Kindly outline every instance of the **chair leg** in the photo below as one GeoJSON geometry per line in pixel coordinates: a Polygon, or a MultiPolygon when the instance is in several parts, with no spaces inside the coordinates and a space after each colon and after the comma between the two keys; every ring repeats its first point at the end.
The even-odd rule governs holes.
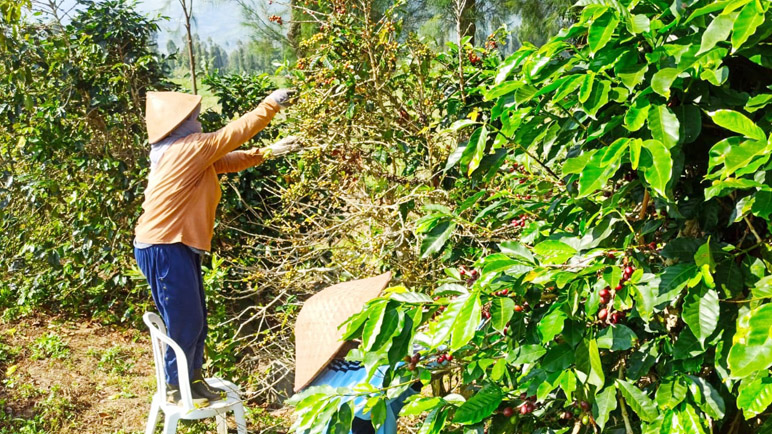
{"type": "Polygon", "coordinates": [[[233,410],[237,427],[238,434],[248,434],[247,430],[247,426],[245,417],[244,408],[242,404],[240,404],[233,407],[233,410]]]}
{"type": "Polygon", "coordinates": [[[146,427],[145,434],[153,434],[156,426],[158,422],[160,410],[160,405],[155,397],[152,402],[150,411],[146,427]]]}
{"type": "Polygon", "coordinates": [[[176,434],[177,425],[179,420],[179,416],[175,414],[166,414],[163,434],[176,434]]]}
{"type": "Polygon", "coordinates": [[[221,413],[216,415],[217,429],[217,434],[228,434],[227,419],[227,413],[221,413]]]}

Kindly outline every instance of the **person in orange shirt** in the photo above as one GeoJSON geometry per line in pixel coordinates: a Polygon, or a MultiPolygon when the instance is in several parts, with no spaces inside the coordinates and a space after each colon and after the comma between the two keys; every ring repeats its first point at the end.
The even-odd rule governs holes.
{"type": "MultiPolygon", "coordinates": [[[[268,147],[245,150],[236,150],[264,128],[281,109],[289,106],[294,91],[280,88],[270,94],[257,108],[215,132],[204,133],[197,119],[200,109],[201,97],[177,92],[147,92],[146,123],[151,150],[150,155],[151,165],[142,213],[135,229],[134,252],[138,265],[150,285],[153,299],[166,325],[169,336],[185,350],[194,403],[200,405],[220,399],[223,391],[209,386],[203,379],[202,372],[204,345],[207,333],[207,314],[201,269],[201,256],[210,250],[216,211],[221,195],[218,174],[236,172],[260,164],[266,159],[297,150],[300,145],[295,137],[288,137],[268,147]]],[[[169,402],[180,403],[180,393],[174,352],[169,348],[165,356],[166,378],[169,402]]]]}

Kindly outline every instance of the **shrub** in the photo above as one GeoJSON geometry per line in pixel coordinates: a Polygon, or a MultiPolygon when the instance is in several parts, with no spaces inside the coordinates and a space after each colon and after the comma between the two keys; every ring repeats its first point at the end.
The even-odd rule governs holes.
{"type": "Polygon", "coordinates": [[[496,432],[766,432],[769,428],[769,368],[772,363],[769,293],[770,139],[768,49],[772,27],[767,1],[587,1],[576,23],[540,47],[526,45],[504,61],[485,84],[484,97],[491,105],[477,116],[454,123],[453,129],[473,131],[449,159],[447,168],[457,167],[469,182],[458,182],[447,200],[428,207],[414,228],[424,235],[424,256],[440,255],[448,266],[445,277],[430,285],[394,288],[349,321],[345,338],[362,340],[361,348],[349,356],[370,368],[389,365],[383,390],[310,390],[294,399],[299,417],[311,411],[326,417],[298,418],[297,430],[351,421],[336,410],[344,393],[365,394],[377,426],[382,403],[417,380],[433,385],[433,395],[413,398],[402,414],[426,414],[421,433],[468,430],[496,432]],[[415,366],[400,362],[421,344],[420,360],[415,366]]]}

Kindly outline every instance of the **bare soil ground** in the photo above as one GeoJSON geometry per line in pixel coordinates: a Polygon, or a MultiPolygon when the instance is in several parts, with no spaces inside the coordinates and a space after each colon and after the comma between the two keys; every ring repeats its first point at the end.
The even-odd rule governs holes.
{"type": "MultiPolygon", "coordinates": [[[[0,434],[76,433],[83,434],[131,434],[143,432],[155,384],[152,353],[147,334],[140,330],[105,326],[92,322],[69,321],[41,316],[34,318],[24,318],[11,322],[0,322],[0,434]]],[[[247,407],[249,432],[282,432],[281,412],[273,415],[258,407],[247,407]]],[[[211,421],[185,423],[178,433],[215,433],[215,428],[211,421]]]]}

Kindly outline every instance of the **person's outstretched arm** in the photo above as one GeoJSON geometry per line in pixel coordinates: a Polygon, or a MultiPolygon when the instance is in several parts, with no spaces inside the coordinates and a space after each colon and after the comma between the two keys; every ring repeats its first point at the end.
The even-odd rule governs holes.
{"type": "Polygon", "coordinates": [[[240,151],[242,150],[233,151],[227,154],[222,158],[214,163],[214,168],[218,174],[237,172],[258,165],[267,159],[273,157],[277,157],[296,150],[300,146],[299,142],[295,136],[289,136],[270,146],[262,149],[256,148],[240,151]]]}
{"type": "Polygon", "coordinates": [[[203,134],[201,138],[199,148],[195,151],[205,166],[212,165],[249,140],[264,128],[282,108],[288,107],[294,91],[286,89],[280,89],[275,91],[270,95],[253,110],[215,132],[203,134]]]}

